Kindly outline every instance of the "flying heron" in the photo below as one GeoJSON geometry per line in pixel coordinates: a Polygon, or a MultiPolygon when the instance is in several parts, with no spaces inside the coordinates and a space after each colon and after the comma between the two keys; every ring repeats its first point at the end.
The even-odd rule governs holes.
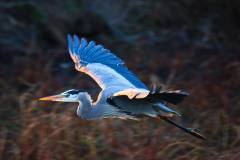
{"type": "Polygon", "coordinates": [[[87,120],[91,120],[105,118],[113,118],[132,119],[137,120],[143,117],[159,118],[200,139],[205,139],[205,137],[199,133],[197,129],[191,128],[187,128],[171,120],[172,115],[182,116],[178,112],[170,108],[169,104],[175,105],[181,102],[189,94],[179,90],[172,90],[162,91],[154,86],[152,89],[148,89],[144,83],[137,78],[135,74],[128,70],[123,61],[109,50],[104,48],[102,45],[98,45],[93,41],[88,42],[84,37],[80,39],[75,35],[68,35],[68,50],[77,70],[86,74],[93,78],[100,87],[102,89],[98,96],[97,100],[93,102],[90,95],[86,91],[74,89],[66,91],[57,95],[49,96],[41,98],[38,100],[50,101],[73,102],[78,102],[77,115],[83,119],[87,120]]]}

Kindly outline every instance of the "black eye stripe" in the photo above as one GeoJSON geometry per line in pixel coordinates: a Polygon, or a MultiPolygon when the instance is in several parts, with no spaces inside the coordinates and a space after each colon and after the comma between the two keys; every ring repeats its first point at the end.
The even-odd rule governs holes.
{"type": "Polygon", "coordinates": [[[68,91],[67,90],[66,94],[74,94],[72,95],[77,94],[81,92],[85,92],[83,90],[79,90],[73,89],[68,91]]]}
{"type": "Polygon", "coordinates": [[[72,90],[74,91],[69,91],[68,94],[78,94],[80,92],[77,90],[72,90]]]}

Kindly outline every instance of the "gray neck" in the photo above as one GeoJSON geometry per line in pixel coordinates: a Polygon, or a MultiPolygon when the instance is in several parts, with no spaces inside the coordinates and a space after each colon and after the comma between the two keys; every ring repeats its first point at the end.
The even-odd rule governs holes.
{"type": "Polygon", "coordinates": [[[90,94],[85,93],[81,93],[79,96],[79,105],[77,111],[77,115],[84,119],[88,119],[88,115],[91,113],[92,107],[92,101],[90,96],[88,95],[90,94]]]}
{"type": "Polygon", "coordinates": [[[77,111],[77,115],[83,119],[90,120],[98,119],[103,118],[116,116],[120,114],[121,113],[118,113],[116,109],[110,105],[105,103],[101,103],[93,104],[90,96],[86,93],[81,93],[79,96],[79,105],[77,111]]]}

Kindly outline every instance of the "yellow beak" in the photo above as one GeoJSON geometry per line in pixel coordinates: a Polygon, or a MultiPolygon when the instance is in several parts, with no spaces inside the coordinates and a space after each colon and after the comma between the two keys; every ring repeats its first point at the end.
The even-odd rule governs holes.
{"type": "Polygon", "coordinates": [[[58,101],[64,98],[64,96],[62,95],[54,95],[52,96],[48,96],[40,98],[38,99],[41,101],[58,101]]]}

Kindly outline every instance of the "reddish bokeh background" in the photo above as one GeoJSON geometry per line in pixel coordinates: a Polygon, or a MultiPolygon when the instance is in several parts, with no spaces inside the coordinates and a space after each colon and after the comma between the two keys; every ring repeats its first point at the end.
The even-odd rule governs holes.
{"type": "Polygon", "coordinates": [[[0,5],[0,146],[0,159],[39,160],[50,160],[55,159],[64,160],[85,159],[83,160],[102,159],[107,160],[113,159],[164,160],[168,159],[183,160],[193,159],[198,160],[207,159],[236,160],[240,159],[240,38],[240,1],[210,0],[196,1],[192,0],[172,1],[110,0],[75,0],[61,1],[53,0],[40,2],[27,0],[18,1],[1,0],[0,5]],[[76,71],[68,53],[66,41],[67,33],[74,33],[89,40],[94,40],[112,51],[125,60],[127,66],[139,76],[149,87],[153,82],[170,89],[181,89],[190,93],[189,97],[182,103],[174,108],[184,115],[181,119],[177,118],[174,120],[187,126],[199,128],[203,134],[207,137],[207,141],[201,141],[182,132],[178,129],[160,120],[150,119],[144,119],[140,121],[109,119],[94,121],[84,121],[77,117],[76,112],[77,104],[67,104],[36,101],[38,97],[54,94],[73,88],[87,90],[95,99],[100,90],[96,83],[88,77],[76,71]]]}

